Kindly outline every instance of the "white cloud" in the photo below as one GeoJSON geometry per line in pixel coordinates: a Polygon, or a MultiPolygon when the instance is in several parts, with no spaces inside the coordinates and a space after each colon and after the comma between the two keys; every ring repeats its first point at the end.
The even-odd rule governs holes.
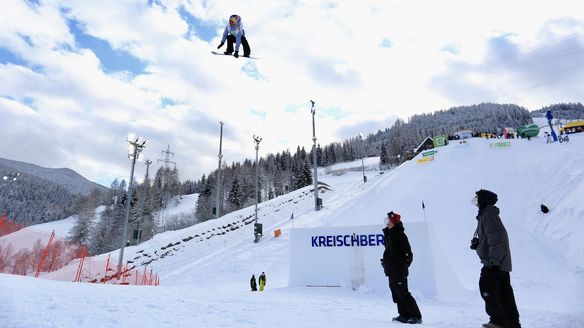
{"type": "Polygon", "coordinates": [[[555,102],[578,101],[584,85],[573,77],[584,74],[581,68],[560,67],[561,58],[554,58],[553,50],[574,52],[573,62],[583,57],[582,38],[575,38],[574,44],[561,44],[558,40],[584,34],[584,4],[576,1],[532,2],[499,0],[480,3],[465,1],[259,1],[159,1],[165,5],[149,6],[147,1],[53,1],[33,8],[20,1],[2,1],[0,5],[0,45],[26,61],[31,68],[8,64],[0,66],[0,109],[5,127],[8,138],[0,150],[7,157],[43,165],[67,166],[103,183],[113,176],[127,176],[125,135],[131,131],[152,140],[145,156],[155,159],[170,144],[182,178],[197,178],[215,167],[220,119],[225,122],[224,154],[227,161],[239,161],[254,154],[251,136],[257,134],[263,137],[261,153],[275,152],[298,145],[310,147],[312,134],[309,98],[317,102],[317,137],[320,144],[337,141],[351,132],[390,123],[389,119],[484,101],[514,102],[532,109],[555,102]],[[67,27],[68,18],[77,21],[85,33],[108,42],[114,49],[126,51],[147,65],[143,74],[105,73],[98,57],[89,49],[79,49],[67,27]],[[208,54],[219,44],[223,25],[234,12],[241,15],[254,56],[262,58],[253,62],[252,74],[246,60],[208,54]],[[188,34],[189,27],[176,10],[182,6],[200,21],[217,26],[217,36],[209,43],[188,34]],[[17,131],[31,114],[41,128],[28,135],[17,131]],[[511,49],[520,60],[518,67],[499,58],[496,67],[488,64],[511,49]],[[38,139],[43,139],[46,155],[31,150],[38,139]],[[500,48],[494,45],[493,40],[501,40],[500,48]],[[553,83],[553,76],[563,80],[553,83]],[[389,41],[392,47],[381,47],[389,41]]]}

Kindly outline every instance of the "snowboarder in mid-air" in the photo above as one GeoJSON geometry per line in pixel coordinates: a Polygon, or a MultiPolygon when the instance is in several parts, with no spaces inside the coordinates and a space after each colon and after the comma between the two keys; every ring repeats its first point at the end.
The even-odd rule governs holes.
{"type": "Polygon", "coordinates": [[[239,56],[239,52],[240,43],[243,47],[244,52],[243,57],[250,57],[251,52],[243,27],[241,17],[237,15],[231,15],[229,19],[229,23],[225,28],[222,39],[217,49],[220,49],[224,44],[227,39],[227,48],[224,54],[229,55],[233,54],[237,59],[239,56]],[[235,41],[235,50],[233,44],[235,41]]]}

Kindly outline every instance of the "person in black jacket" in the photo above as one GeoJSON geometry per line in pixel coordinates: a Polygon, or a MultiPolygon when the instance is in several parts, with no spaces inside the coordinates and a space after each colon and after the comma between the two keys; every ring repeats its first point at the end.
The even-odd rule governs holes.
{"type": "Polygon", "coordinates": [[[392,320],[404,323],[418,324],[422,322],[422,316],[415,300],[408,289],[407,277],[409,272],[408,269],[413,260],[413,254],[399,214],[392,212],[388,212],[386,220],[387,227],[383,229],[385,248],[381,261],[385,274],[388,278],[393,301],[397,306],[399,315],[392,320]]]}
{"type": "Polygon", "coordinates": [[[486,328],[520,328],[519,316],[512,287],[510,283],[510,274],[512,266],[508,235],[499,215],[500,211],[495,205],[498,199],[496,194],[488,190],[480,189],[472,201],[478,208],[476,235],[478,239],[470,249],[475,249],[483,265],[480,276],[479,287],[485,306],[486,311],[490,318],[489,322],[482,326],[486,328]]]}
{"type": "Polygon", "coordinates": [[[256,282],[255,275],[252,275],[251,279],[250,280],[250,284],[251,290],[252,292],[257,291],[257,287],[256,282]]]}

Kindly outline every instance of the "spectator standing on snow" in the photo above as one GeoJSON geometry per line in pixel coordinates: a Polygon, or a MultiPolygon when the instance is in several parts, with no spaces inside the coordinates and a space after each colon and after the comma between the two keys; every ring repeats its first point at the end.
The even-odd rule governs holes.
{"type": "Polygon", "coordinates": [[[266,277],[264,272],[262,272],[262,273],[259,277],[258,281],[260,286],[259,291],[264,291],[264,288],[266,284],[266,277]]]}
{"type": "Polygon", "coordinates": [[[482,189],[477,192],[471,203],[478,207],[476,235],[479,239],[471,245],[471,249],[475,249],[483,265],[480,276],[479,285],[481,296],[485,302],[485,309],[490,318],[490,322],[483,324],[483,328],[520,328],[519,316],[512,287],[510,283],[510,273],[512,269],[511,256],[507,232],[499,216],[500,211],[495,205],[498,199],[496,194],[490,191],[482,189]]]}
{"type": "Polygon", "coordinates": [[[257,287],[256,282],[255,275],[252,275],[251,279],[250,280],[250,284],[251,290],[252,292],[257,291],[257,287]]]}
{"type": "Polygon", "coordinates": [[[397,306],[399,315],[391,320],[404,323],[417,324],[422,324],[422,316],[415,300],[409,291],[407,279],[409,273],[408,268],[411,264],[413,260],[413,254],[399,214],[393,212],[389,212],[385,220],[387,226],[383,229],[385,248],[381,261],[385,274],[388,278],[393,301],[397,306]]]}

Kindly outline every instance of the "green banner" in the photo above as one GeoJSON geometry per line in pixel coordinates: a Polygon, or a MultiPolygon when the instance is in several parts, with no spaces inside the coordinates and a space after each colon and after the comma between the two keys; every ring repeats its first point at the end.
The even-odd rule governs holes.
{"type": "Polygon", "coordinates": [[[448,144],[447,136],[437,136],[433,138],[434,147],[439,147],[444,146],[448,144]]]}
{"type": "Polygon", "coordinates": [[[499,142],[490,144],[490,147],[493,148],[506,148],[511,146],[511,143],[508,141],[504,142],[499,142]]]}
{"type": "Polygon", "coordinates": [[[430,150],[430,151],[423,152],[422,155],[424,157],[433,156],[438,152],[434,150],[430,150]]]}

